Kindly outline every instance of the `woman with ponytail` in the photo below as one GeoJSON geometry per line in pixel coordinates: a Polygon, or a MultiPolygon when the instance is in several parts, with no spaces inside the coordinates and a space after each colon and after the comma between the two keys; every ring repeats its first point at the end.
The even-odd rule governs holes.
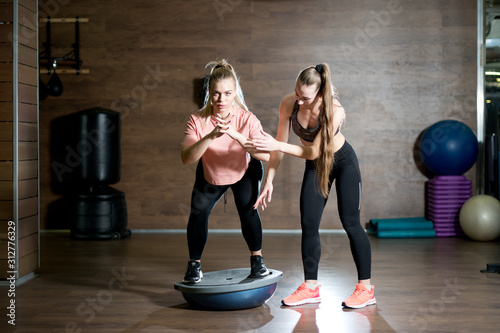
{"type": "Polygon", "coordinates": [[[231,187],[239,216],[243,235],[250,251],[250,276],[255,277],[265,276],[269,274],[262,257],[262,225],[258,211],[252,207],[258,196],[263,175],[263,167],[261,161],[269,161],[269,153],[256,150],[249,143],[251,139],[255,139],[264,135],[261,124],[254,114],[249,111],[245,103],[240,85],[234,69],[225,59],[219,62],[211,62],[207,66],[212,68],[208,81],[208,92],[206,93],[204,106],[196,113],[190,116],[186,126],[184,138],[181,145],[181,159],[185,165],[197,162],[196,177],[191,199],[191,207],[187,230],[188,247],[190,256],[183,282],[187,284],[199,283],[203,276],[201,269],[201,257],[207,240],[209,215],[217,203],[227,190],[231,187]]]}
{"type": "Polygon", "coordinates": [[[335,183],[340,220],[349,238],[352,255],[357,269],[358,281],[354,293],[341,304],[346,307],[361,308],[376,302],[371,281],[371,251],[368,237],[360,222],[361,177],[357,157],[352,147],[346,140],[340,129],[345,117],[344,109],[339,102],[331,81],[329,67],[325,63],[303,69],[297,78],[294,93],[285,96],[281,102],[279,124],[276,139],[269,135],[252,140],[254,147],[259,150],[271,152],[267,175],[261,193],[254,206],[256,210],[260,204],[263,210],[267,207],[266,201],[271,202],[273,187],[272,183],[284,154],[306,159],[300,198],[302,241],[301,247],[305,282],[293,293],[281,301],[285,305],[292,306],[310,303],[317,303],[321,301],[318,282],[318,268],[321,252],[319,226],[332,184],[335,183]],[[302,146],[287,143],[291,128],[300,139],[302,146]]]}

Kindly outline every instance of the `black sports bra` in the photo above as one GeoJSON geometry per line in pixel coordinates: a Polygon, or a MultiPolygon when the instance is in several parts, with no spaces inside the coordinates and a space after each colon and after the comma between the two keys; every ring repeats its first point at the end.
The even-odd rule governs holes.
{"type": "Polygon", "coordinates": [[[300,124],[297,118],[299,107],[298,102],[296,101],[290,118],[291,126],[295,134],[302,139],[308,142],[313,142],[317,134],[321,130],[321,125],[319,119],[321,112],[318,117],[318,121],[315,127],[311,129],[305,128],[300,124]]]}
{"type": "MultiPolygon", "coordinates": [[[[299,107],[298,103],[296,100],[290,119],[291,125],[294,132],[297,136],[304,140],[308,142],[313,142],[316,136],[319,132],[321,128],[320,118],[321,116],[321,111],[318,116],[318,121],[314,128],[310,129],[308,128],[304,128],[299,122],[297,118],[299,107]]],[[[340,131],[340,125],[335,134],[336,136],[340,131]]],[[[341,124],[343,124],[343,120],[341,124]]]]}

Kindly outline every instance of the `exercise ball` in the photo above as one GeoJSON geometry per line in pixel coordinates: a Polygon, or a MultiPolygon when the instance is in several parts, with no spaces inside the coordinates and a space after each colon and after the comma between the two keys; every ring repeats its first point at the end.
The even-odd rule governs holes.
{"type": "Polygon", "coordinates": [[[462,175],[472,167],[476,160],[478,152],[478,144],[476,135],[468,126],[461,122],[453,120],[443,120],[434,124],[427,129],[421,137],[419,150],[421,159],[424,164],[430,171],[436,175],[462,175]]]}
{"type": "Polygon", "coordinates": [[[494,197],[489,195],[477,195],[468,199],[461,208],[459,215],[459,219],[460,225],[465,234],[473,240],[482,241],[491,241],[497,239],[500,235],[500,201],[494,197]]]}

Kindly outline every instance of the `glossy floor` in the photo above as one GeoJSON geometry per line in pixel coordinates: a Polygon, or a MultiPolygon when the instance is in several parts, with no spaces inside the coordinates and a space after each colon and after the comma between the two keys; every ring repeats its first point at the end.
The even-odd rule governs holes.
{"type": "MultiPolygon", "coordinates": [[[[263,306],[239,311],[206,311],[191,308],[173,285],[182,278],[187,260],[186,234],[133,234],[130,238],[117,241],[72,241],[67,233],[41,233],[41,267],[37,272],[37,277],[16,288],[16,327],[8,325],[5,313],[0,320],[0,332],[81,332],[139,333],[168,332],[478,332],[499,331],[498,320],[500,313],[500,274],[479,272],[489,263],[500,262],[500,248],[498,242],[481,243],[459,238],[387,239],[370,238],[373,256],[373,281],[378,304],[359,310],[346,310],[341,307],[342,300],[350,295],[356,283],[356,274],[346,235],[341,233],[323,233],[320,276],[322,304],[289,308],[281,306],[280,301],[296,289],[302,281],[302,269],[300,257],[300,234],[264,234],[264,256],[267,267],[283,271],[284,275],[274,296],[263,306]]],[[[249,254],[240,233],[211,233],[204,254],[202,270],[209,271],[249,266],[249,254]]],[[[1,287],[2,312],[6,311],[7,287],[1,287]]]]}

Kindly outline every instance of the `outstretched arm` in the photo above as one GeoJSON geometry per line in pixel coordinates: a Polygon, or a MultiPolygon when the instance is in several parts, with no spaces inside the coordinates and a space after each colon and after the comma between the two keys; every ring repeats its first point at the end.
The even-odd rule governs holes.
{"type": "MultiPolygon", "coordinates": [[[[255,149],[275,152],[276,151],[300,158],[311,160],[318,158],[320,154],[321,132],[319,132],[316,136],[312,144],[303,146],[291,144],[274,139],[269,135],[262,139],[257,139],[253,140],[255,149]]],[[[345,116],[345,112],[342,106],[335,104],[334,107],[334,113],[333,122],[334,126],[333,133],[337,131],[345,116]]]]}
{"type": "MultiPolygon", "coordinates": [[[[259,197],[254,205],[254,209],[257,209],[260,204],[263,211],[267,206],[266,201],[267,203],[271,202],[273,190],[273,181],[282,159],[284,154],[277,150],[271,152],[266,178],[259,197]]],[[[281,102],[280,109],[280,113],[278,129],[275,142],[285,143],[288,141],[290,127],[290,101],[286,98],[281,102]]],[[[256,139],[251,141],[253,145],[256,139]]],[[[293,104],[291,106],[293,109],[293,104]]],[[[270,135],[266,134],[271,137],[270,135]]]]}
{"type": "Polygon", "coordinates": [[[257,159],[265,162],[269,161],[270,153],[266,151],[258,150],[254,147],[251,140],[247,137],[234,129],[231,123],[233,116],[223,119],[219,117],[214,118],[218,121],[218,127],[220,127],[220,133],[225,133],[235,140],[252,156],[257,159]]]}

